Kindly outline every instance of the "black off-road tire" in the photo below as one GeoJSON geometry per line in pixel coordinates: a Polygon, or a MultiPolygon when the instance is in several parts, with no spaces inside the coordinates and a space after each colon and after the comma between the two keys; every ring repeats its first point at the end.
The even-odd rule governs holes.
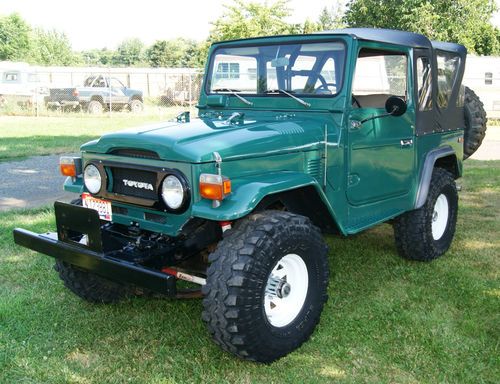
{"type": "Polygon", "coordinates": [[[464,105],[465,121],[464,144],[464,160],[471,156],[480,146],[486,134],[487,124],[487,119],[483,104],[473,90],[465,86],[465,98],[464,105]]]}
{"type": "Polygon", "coordinates": [[[204,297],[203,304],[204,308],[202,316],[215,342],[225,350],[243,359],[269,363],[296,349],[309,338],[319,321],[324,304],[327,300],[328,270],[327,247],[319,230],[306,217],[280,211],[265,211],[250,216],[237,222],[233,228],[227,232],[215,251],[209,257],[210,265],[207,275],[207,283],[203,288],[204,297]],[[264,307],[265,292],[270,274],[284,256],[289,254],[298,255],[307,267],[308,285],[304,303],[295,317],[288,324],[278,327],[271,324],[264,307]]]}
{"type": "MultiPolygon", "coordinates": [[[[108,280],[92,273],[83,270],[77,267],[57,259],[54,268],[58,273],[65,286],[78,296],[92,303],[111,303],[119,301],[130,294],[130,289],[125,286],[108,280]]],[[[82,200],[79,198],[71,201],[70,204],[77,205],[82,205],[82,200]]]]}
{"type": "Polygon", "coordinates": [[[78,296],[89,302],[96,303],[112,303],[117,302],[129,295],[129,289],[125,286],[108,280],[92,273],[82,270],[77,267],[57,259],[54,268],[58,273],[65,286],[78,296]]]}
{"type": "Polygon", "coordinates": [[[435,168],[432,176],[428,194],[425,204],[421,208],[407,212],[395,219],[393,224],[396,247],[400,256],[407,259],[421,261],[430,261],[439,257],[445,253],[449,248],[454,236],[456,225],[458,206],[458,196],[455,181],[451,173],[441,168],[435,168]],[[444,233],[438,239],[434,239],[432,228],[434,211],[437,199],[442,194],[446,197],[448,205],[448,216],[444,233]]]}

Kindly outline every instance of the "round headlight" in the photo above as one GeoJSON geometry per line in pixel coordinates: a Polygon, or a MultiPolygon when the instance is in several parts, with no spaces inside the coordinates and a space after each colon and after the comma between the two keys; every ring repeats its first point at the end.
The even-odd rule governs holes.
{"type": "Polygon", "coordinates": [[[167,206],[171,209],[179,209],[184,201],[185,190],[180,180],[176,176],[170,175],[164,179],[162,186],[162,197],[167,206]]]}
{"type": "Polygon", "coordinates": [[[94,194],[98,193],[101,188],[101,175],[97,167],[92,164],[90,164],[85,167],[84,174],[84,182],[85,186],[90,193],[94,194]]]}

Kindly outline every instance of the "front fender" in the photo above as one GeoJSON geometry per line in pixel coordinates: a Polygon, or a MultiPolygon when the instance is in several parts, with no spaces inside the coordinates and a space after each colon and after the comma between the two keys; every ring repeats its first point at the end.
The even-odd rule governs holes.
{"type": "Polygon", "coordinates": [[[314,186],[320,195],[321,199],[326,203],[331,212],[331,208],[326,199],[323,191],[317,180],[307,174],[296,172],[276,172],[263,175],[252,176],[236,179],[232,179],[232,193],[224,199],[219,207],[215,208],[212,207],[212,201],[203,199],[195,203],[192,208],[192,216],[217,221],[231,221],[245,216],[252,212],[263,198],[270,195],[303,187],[308,186],[314,186]]]}

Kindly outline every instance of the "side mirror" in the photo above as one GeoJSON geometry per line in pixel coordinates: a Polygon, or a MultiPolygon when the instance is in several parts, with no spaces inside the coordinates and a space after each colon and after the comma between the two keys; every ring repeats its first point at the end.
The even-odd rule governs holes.
{"type": "Polygon", "coordinates": [[[380,115],[375,115],[364,119],[360,121],[355,120],[351,121],[351,129],[359,129],[364,123],[372,120],[390,116],[400,116],[404,114],[407,109],[407,105],[404,99],[400,97],[396,96],[391,96],[386,100],[385,107],[387,113],[380,115]]]}
{"type": "Polygon", "coordinates": [[[404,99],[400,97],[396,96],[390,96],[387,100],[385,104],[385,108],[388,114],[394,116],[399,116],[403,115],[406,111],[407,109],[407,105],[404,99]]]}

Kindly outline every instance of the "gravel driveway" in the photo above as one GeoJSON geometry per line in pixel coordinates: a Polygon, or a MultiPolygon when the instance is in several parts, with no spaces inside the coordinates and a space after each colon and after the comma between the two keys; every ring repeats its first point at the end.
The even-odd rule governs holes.
{"type": "Polygon", "coordinates": [[[482,144],[478,150],[471,156],[471,159],[482,160],[500,160],[500,127],[496,126],[493,127],[489,126],[486,132],[486,136],[482,144]]]}
{"type": "MultiPolygon", "coordinates": [[[[16,208],[31,208],[46,205],[52,205],[55,200],[65,201],[69,201],[75,198],[75,194],[63,191],[62,187],[65,177],[60,175],[58,167],[59,159],[59,155],[41,156],[33,157],[23,161],[7,162],[0,162],[0,211],[16,208]]],[[[478,160],[500,160],[500,127],[489,127],[486,137],[478,151],[470,158],[478,160]]]]}
{"type": "Polygon", "coordinates": [[[62,186],[66,177],[59,173],[59,155],[51,156],[37,156],[22,161],[0,162],[0,211],[16,208],[30,208],[53,204],[54,200],[69,201],[75,198],[75,194],[63,191],[62,186]]]}

